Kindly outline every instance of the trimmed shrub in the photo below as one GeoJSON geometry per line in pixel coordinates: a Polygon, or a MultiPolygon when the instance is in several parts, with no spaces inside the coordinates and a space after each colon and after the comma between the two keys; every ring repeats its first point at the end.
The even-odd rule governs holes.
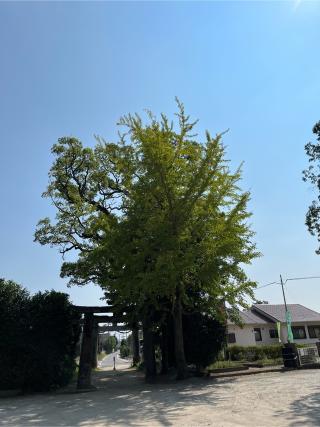
{"type": "Polygon", "coordinates": [[[197,368],[205,368],[216,360],[225,343],[225,339],[226,329],[224,325],[211,317],[201,313],[194,313],[192,314],[183,316],[184,343],[185,355],[187,363],[196,365],[197,368]]]}
{"type": "Polygon", "coordinates": [[[254,361],[264,359],[276,359],[282,357],[282,346],[279,344],[273,344],[275,345],[251,346],[243,346],[235,345],[228,347],[228,352],[230,359],[234,361],[238,361],[242,360],[245,361],[254,361]]]}
{"type": "Polygon", "coordinates": [[[274,345],[269,345],[264,347],[266,347],[264,350],[264,351],[266,358],[270,359],[274,359],[281,358],[282,356],[282,345],[278,344],[274,345]]]}

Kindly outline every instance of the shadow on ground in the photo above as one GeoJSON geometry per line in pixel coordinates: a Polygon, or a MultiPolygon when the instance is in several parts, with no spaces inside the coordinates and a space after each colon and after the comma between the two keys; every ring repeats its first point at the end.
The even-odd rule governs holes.
{"type": "Polygon", "coordinates": [[[288,418],[290,427],[315,426],[320,426],[320,386],[319,388],[319,392],[314,393],[294,401],[290,405],[288,418]]]}
{"type": "Polygon", "coordinates": [[[121,424],[129,426],[145,424],[172,425],[176,416],[187,407],[191,414],[195,406],[214,405],[224,399],[218,396],[220,387],[226,388],[232,383],[232,379],[220,379],[218,383],[211,379],[199,378],[192,378],[179,382],[168,379],[163,379],[153,384],[145,384],[142,373],[132,370],[118,372],[108,371],[99,371],[94,374],[94,382],[98,389],[92,392],[80,393],[72,393],[70,389],[60,393],[23,396],[12,399],[7,399],[0,401],[0,424],[8,425],[69,426],[81,426],[121,424]]]}

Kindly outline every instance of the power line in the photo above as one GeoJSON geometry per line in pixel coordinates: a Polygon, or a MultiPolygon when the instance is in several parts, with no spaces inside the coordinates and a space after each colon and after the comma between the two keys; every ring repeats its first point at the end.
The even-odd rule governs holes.
{"type": "Polygon", "coordinates": [[[286,279],[285,284],[288,281],[294,280],[298,280],[313,279],[320,279],[320,276],[308,276],[310,277],[306,277],[290,278],[286,279]]]}
{"type": "MultiPolygon", "coordinates": [[[[299,280],[314,279],[320,279],[320,276],[306,276],[308,277],[303,277],[289,278],[284,281],[284,285],[287,281],[299,280]]],[[[270,286],[274,284],[278,284],[280,285],[282,283],[278,282],[275,281],[270,283],[257,287],[256,290],[270,286]]]]}
{"type": "Polygon", "coordinates": [[[266,284],[256,288],[257,289],[259,289],[270,286],[274,284],[279,284],[279,282],[272,282],[267,284],[266,284]]]}

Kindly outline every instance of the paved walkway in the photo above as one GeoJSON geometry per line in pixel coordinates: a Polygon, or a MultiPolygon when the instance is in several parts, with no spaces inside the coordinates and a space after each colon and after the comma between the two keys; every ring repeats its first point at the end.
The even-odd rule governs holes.
{"type": "Polygon", "coordinates": [[[120,353],[121,352],[117,351],[106,355],[98,364],[99,367],[103,369],[113,369],[114,365],[114,361],[115,363],[116,370],[121,370],[126,369],[131,367],[132,361],[131,359],[123,359],[120,357],[120,353]]]}
{"type": "Polygon", "coordinates": [[[199,426],[232,427],[238,426],[255,427],[288,426],[295,427],[320,426],[320,370],[293,371],[281,373],[268,373],[257,375],[228,378],[194,378],[184,381],[160,381],[156,384],[146,384],[141,373],[131,370],[121,371],[98,371],[95,375],[95,384],[99,387],[97,391],[78,394],[74,393],[38,394],[0,400],[0,425],[9,426],[108,426],[199,426]]]}

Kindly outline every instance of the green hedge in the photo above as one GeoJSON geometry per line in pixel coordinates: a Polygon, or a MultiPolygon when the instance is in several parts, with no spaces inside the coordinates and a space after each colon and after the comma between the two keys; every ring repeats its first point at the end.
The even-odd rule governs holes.
{"type": "Polygon", "coordinates": [[[28,338],[29,349],[26,358],[29,367],[25,373],[24,384],[24,389],[40,390],[46,390],[60,387],[66,385],[72,378],[76,369],[76,363],[75,363],[77,343],[79,339],[80,331],[80,315],[73,308],[68,299],[68,295],[63,293],[57,292],[52,290],[38,293],[31,298],[28,311],[30,328],[28,338]]]}
{"type": "Polygon", "coordinates": [[[27,309],[30,296],[26,289],[11,281],[6,281],[0,278],[0,370],[0,389],[18,389],[22,388],[24,379],[24,373],[26,369],[25,356],[27,350],[26,339],[28,332],[28,328],[27,309]]]}
{"type": "Polygon", "coordinates": [[[79,322],[80,318],[79,314],[75,312],[66,294],[54,291],[39,293],[31,297],[25,289],[13,282],[0,279],[0,365],[1,369],[0,382],[0,389],[17,389],[40,391],[53,389],[68,384],[76,369],[75,360],[76,346],[79,338],[80,330],[79,322]]]}
{"type": "Polygon", "coordinates": [[[282,357],[282,346],[279,344],[273,344],[275,345],[252,346],[241,346],[235,345],[228,347],[228,355],[230,360],[239,361],[241,360],[246,361],[254,361],[264,359],[276,359],[282,357]]]}

